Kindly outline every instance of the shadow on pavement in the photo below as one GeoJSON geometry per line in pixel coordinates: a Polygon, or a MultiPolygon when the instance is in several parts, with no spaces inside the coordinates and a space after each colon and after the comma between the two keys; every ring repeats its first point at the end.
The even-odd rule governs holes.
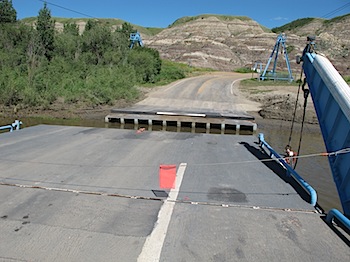
{"type": "Polygon", "coordinates": [[[288,176],[286,171],[279,163],[274,160],[270,158],[270,156],[255,143],[255,145],[250,145],[249,143],[245,142],[240,142],[240,144],[244,146],[248,151],[258,159],[261,160],[265,160],[261,162],[266,166],[285,182],[291,185],[304,201],[309,202],[310,202],[310,196],[307,192],[292,176],[288,176]],[[267,160],[271,160],[272,161],[267,161],[267,160]]]}

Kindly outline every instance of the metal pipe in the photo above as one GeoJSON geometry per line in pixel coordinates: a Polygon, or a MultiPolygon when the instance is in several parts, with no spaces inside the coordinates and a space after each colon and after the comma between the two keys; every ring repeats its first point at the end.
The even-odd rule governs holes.
{"type": "Polygon", "coordinates": [[[287,174],[292,175],[308,192],[310,196],[310,204],[314,206],[316,206],[317,202],[317,193],[297,172],[288,164],[285,161],[268,143],[264,140],[264,134],[260,133],[259,132],[258,138],[259,136],[259,142],[261,146],[265,146],[270,152],[270,156],[275,156],[277,161],[279,161],[280,164],[286,168],[287,172],[287,174]]]}
{"type": "Polygon", "coordinates": [[[336,209],[331,209],[327,215],[326,217],[326,221],[327,223],[331,223],[334,218],[335,218],[350,231],[350,220],[344,215],[339,211],[336,209]]]}
{"type": "Polygon", "coordinates": [[[4,130],[9,129],[9,132],[13,132],[15,130],[19,130],[20,128],[20,124],[21,126],[22,122],[18,120],[15,120],[14,123],[10,124],[12,125],[0,126],[0,130],[4,130]]]}
{"type": "Polygon", "coordinates": [[[13,130],[13,126],[11,125],[8,125],[4,126],[0,126],[0,130],[4,130],[9,129],[10,132],[14,131],[13,130]]]}

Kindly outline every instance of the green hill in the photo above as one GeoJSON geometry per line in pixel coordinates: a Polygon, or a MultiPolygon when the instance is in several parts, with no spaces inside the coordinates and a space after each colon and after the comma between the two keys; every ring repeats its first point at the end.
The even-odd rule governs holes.
{"type": "Polygon", "coordinates": [[[311,23],[316,21],[321,23],[320,24],[324,26],[331,25],[337,23],[341,23],[346,19],[350,17],[350,14],[349,14],[341,16],[335,17],[331,19],[311,18],[303,18],[295,20],[280,27],[271,28],[274,33],[280,33],[290,31],[294,31],[298,30],[298,29],[306,26],[311,23]]]}

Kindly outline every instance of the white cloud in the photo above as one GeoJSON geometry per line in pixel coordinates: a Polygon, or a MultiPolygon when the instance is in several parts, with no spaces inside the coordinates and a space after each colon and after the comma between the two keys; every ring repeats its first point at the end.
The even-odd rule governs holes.
{"type": "Polygon", "coordinates": [[[276,18],[272,18],[271,20],[276,21],[280,21],[284,20],[285,21],[289,19],[285,17],[274,17],[276,18]]]}

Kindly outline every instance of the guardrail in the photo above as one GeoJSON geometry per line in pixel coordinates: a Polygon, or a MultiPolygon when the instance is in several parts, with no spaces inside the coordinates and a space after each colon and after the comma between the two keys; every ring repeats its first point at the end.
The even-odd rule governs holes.
{"type": "Polygon", "coordinates": [[[21,126],[22,122],[18,120],[15,120],[14,123],[13,123],[9,125],[4,126],[0,126],[0,130],[5,130],[9,129],[9,132],[13,132],[15,130],[19,130],[20,128],[20,124],[21,126]]]}
{"type": "Polygon", "coordinates": [[[264,134],[260,133],[258,136],[259,140],[259,143],[262,148],[265,146],[269,151],[270,153],[270,158],[275,157],[276,161],[277,161],[286,169],[287,173],[288,176],[292,175],[300,185],[309,193],[310,197],[310,204],[314,206],[315,207],[317,203],[317,194],[314,188],[311,187],[294,169],[288,164],[286,162],[283,157],[280,156],[264,139],[264,134]]]}
{"type": "Polygon", "coordinates": [[[349,232],[350,230],[350,220],[338,210],[336,209],[331,209],[328,213],[326,217],[326,221],[327,223],[331,223],[333,220],[335,218],[348,229],[349,232]]]}

